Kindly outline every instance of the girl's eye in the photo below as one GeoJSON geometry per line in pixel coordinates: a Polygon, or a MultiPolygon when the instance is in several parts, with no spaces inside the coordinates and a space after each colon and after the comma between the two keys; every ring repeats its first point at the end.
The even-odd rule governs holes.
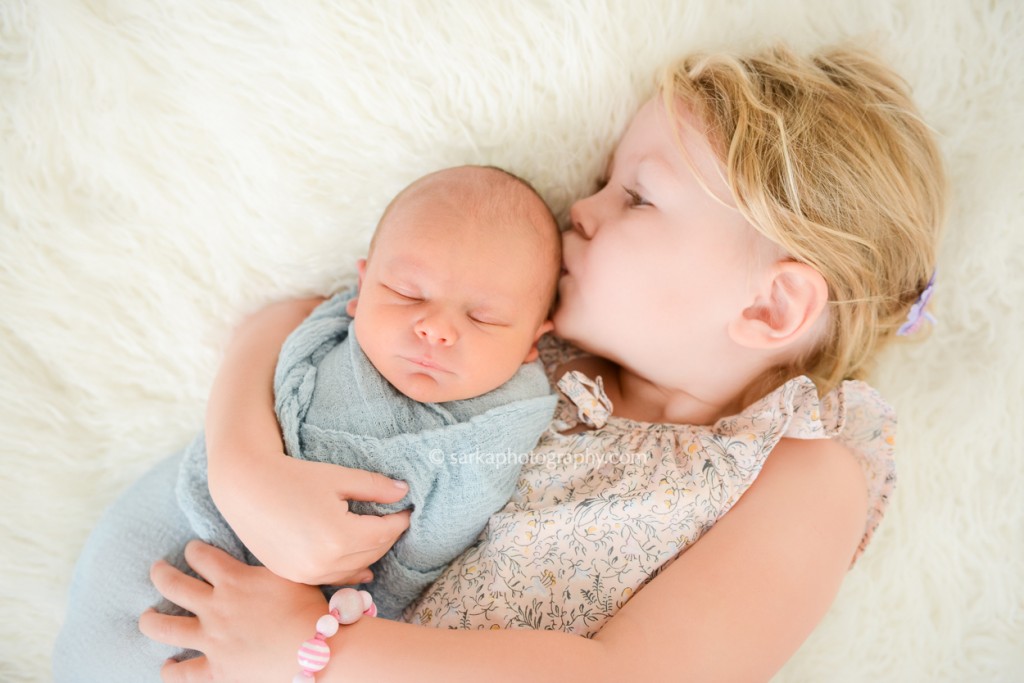
{"type": "Polygon", "coordinates": [[[637,192],[623,185],[623,189],[629,197],[631,207],[650,206],[651,204],[637,192]]]}

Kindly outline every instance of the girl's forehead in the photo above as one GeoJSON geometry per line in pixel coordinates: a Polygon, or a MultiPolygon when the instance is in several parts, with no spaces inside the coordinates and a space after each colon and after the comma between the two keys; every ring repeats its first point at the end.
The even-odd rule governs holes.
{"type": "Polygon", "coordinates": [[[672,111],[666,109],[666,102],[659,96],[655,96],[646,102],[636,114],[613,153],[612,158],[629,155],[648,156],[655,155],[667,158],[675,158],[681,156],[682,151],[692,154],[710,152],[711,148],[705,133],[705,127],[688,105],[681,101],[675,102],[672,111]]]}
{"type": "Polygon", "coordinates": [[[651,161],[653,166],[671,170],[677,177],[684,178],[699,175],[702,181],[719,196],[729,196],[724,165],[709,141],[704,123],[684,101],[676,99],[671,110],[667,109],[663,98],[657,95],[646,102],[638,112],[609,160],[609,171],[618,160],[636,167],[646,161],[651,161]]]}

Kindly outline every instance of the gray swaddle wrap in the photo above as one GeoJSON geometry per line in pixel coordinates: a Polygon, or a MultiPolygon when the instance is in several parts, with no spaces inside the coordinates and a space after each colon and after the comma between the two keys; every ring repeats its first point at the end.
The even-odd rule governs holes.
{"type": "MultiPolygon", "coordinates": [[[[379,515],[413,507],[410,526],[388,553],[372,566],[376,579],[365,587],[373,594],[380,616],[394,619],[457,556],[477,538],[491,514],[504,506],[514,490],[524,458],[550,423],[556,401],[539,362],[524,364],[506,384],[477,398],[436,404],[418,403],[398,392],[374,369],[349,330],[352,320],[344,308],[355,292],[347,289],[321,304],[286,340],[279,357],[274,378],[275,408],[288,454],[294,457],[375,471],[410,484],[409,495],[392,505],[350,501],[353,512],[379,515]]],[[[199,537],[248,562],[256,563],[219,513],[208,493],[205,441],[202,434],[185,451],[177,485],[178,502],[199,537]]]]}

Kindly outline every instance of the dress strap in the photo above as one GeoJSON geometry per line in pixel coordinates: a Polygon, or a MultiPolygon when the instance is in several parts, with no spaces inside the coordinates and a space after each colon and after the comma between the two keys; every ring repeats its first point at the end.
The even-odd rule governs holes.
{"type": "Polygon", "coordinates": [[[613,407],[604,390],[602,377],[598,375],[595,382],[581,372],[574,370],[565,373],[557,382],[557,386],[562,392],[577,408],[577,418],[583,423],[592,428],[601,428],[606,424],[611,414],[613,407]]]}

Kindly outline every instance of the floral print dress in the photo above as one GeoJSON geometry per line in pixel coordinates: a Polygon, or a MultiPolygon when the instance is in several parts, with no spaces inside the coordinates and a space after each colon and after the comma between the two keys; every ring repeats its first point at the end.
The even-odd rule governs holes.
{"type": "MultiPolygon", "coordinates": [[[[643,423],[607,414],[609,405],[597,377],[593,381],[576,372],[558,383],[562,390],[554,422],[525,462],[516,491],[507,505],[493,516],[475,544],[465,551],[403,614],[405,621],[445,628],[479,629],[518,628],[559,630],[590,637],[645,583],[704,534],[742,495],[757,476],[766,458],[782,437],[805,439],[833,438],[844,444],[858,457],[868,485],[869,505],[863,537],[854,559],[862,553],[881,518],[894,487],[894,412],[875,390],[863,382],[848,381],[822,399],[808,377],[796,377],[736,415],[706,426],[643,423]],[[584,432],[562,434],[582,421],[592,426],[584,432]]],[[[541,357],[549,373],[582,352],[554,339],[541,346],[541,357]]]]}

